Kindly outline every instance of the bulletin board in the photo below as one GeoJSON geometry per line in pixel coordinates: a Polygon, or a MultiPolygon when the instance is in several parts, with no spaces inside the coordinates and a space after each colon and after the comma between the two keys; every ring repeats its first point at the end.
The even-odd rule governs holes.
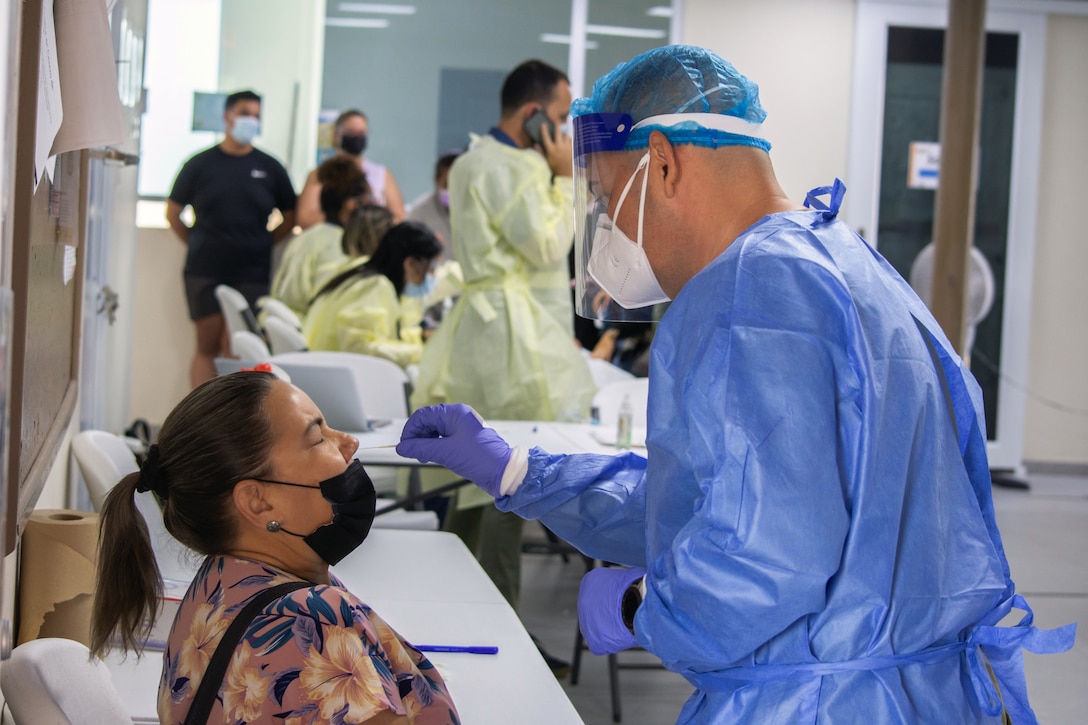
{"type": "Polygon", "coordinates": [[[53,176],[35,184],[34,166],[43,0],[24,0],[21,12],[16,109],[6,109],[15,115],[15,155],[10,232],[13,315],[11,320],[9,450],[5,512],[5,554],[12,552],[61,448],[78,400],[78,385],[86,199],[85,184],[88,159],[86,151],[74,151],[57,156],[53,176]]]}

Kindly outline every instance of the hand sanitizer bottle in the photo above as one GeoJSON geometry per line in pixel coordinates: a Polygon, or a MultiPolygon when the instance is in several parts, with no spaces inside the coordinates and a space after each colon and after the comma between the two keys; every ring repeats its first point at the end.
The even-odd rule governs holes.
{"type": "Polygon", "coordinates": [[[631,448],[632,444],[632,423],[633,413],[631,403],[628,395],[625,395],[618,413],[618,420],[616,440],[616,448],[620,450],[627,450],[631,448]]]}

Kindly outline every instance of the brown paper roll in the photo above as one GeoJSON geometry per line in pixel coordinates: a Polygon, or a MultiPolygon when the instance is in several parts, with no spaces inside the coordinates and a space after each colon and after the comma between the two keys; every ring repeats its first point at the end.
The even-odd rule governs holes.
{"type": "Polygon", "coordinates": [[[42,637],[61,637],[75,640],[89,646],[92,606],[96,574],[98,514],[72,510],[36,510],[31,514],[22,536],[19,582],[19,644],[42,637]]]}

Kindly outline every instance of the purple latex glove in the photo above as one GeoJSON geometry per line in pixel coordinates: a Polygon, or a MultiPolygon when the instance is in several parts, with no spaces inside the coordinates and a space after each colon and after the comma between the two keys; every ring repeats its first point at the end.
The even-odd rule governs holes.
{"type": "Polygon", "coordinates": [[[513,450],[492,428],[486,427],[479,415],[469,405],[457,404],[424,407],[414,412],[405,425],[396,451],[400,456],[439,464],[477,485],[492,496],[498,497],[503,476],[513,450]]]}
{"type": "Polygon", "coordinates": [[[578,599],[578,616],[582,634],[590,650],[596,655],[612,654],[638,645],[637,639],[622,621],[621,605],[624,594],[630,585],[644,577],[646,570],[640,567],[625,568],[606,567],[592,569],[581,580],[578,599]]]}

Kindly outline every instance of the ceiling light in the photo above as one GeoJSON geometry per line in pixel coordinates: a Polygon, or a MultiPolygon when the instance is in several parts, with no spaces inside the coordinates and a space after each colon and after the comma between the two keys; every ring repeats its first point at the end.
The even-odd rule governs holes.
{"type": "MultiPolygon", "coordinates": [[[[541,42],[564,44],[570,45],[571,40],[571,36],[569,35],[550,33],[543,33],[539,38],[541,42]]],[[[585,47],[588,49],[596,49],[600,46],[596,41],[587,40],[585,47]]]]}
{"type": "Polygon", "coordinates": [[[389,20],[376,18],[351,18],[329,17],[324,21],[326,26],[361,28],[385,28],[389,27],[389,20]]]}
{"type": "Polygon", "coordinates": [[[603,35],[640,38],[648,38],[657,39],[666,37],[666,31],[662,30],[619,26],[601,25],[591,25],[586,26],[587,33],[603,35]]]}
{"type": "Polygon", "coordinates": [[[652,17],[669,18],[673,17],[673,10],[671,6],[654,6],[649,8],[646,12],[647,15],[652,17]]]}
{"type": "Polygon", "coordinates": [[[402,15],[412,15],[416,13],[416,7],[411,5],[391,4],[381,4],[346,2],[342,2],[337,5],[341,12],[351,12],[377,14],[402,15]]]}

